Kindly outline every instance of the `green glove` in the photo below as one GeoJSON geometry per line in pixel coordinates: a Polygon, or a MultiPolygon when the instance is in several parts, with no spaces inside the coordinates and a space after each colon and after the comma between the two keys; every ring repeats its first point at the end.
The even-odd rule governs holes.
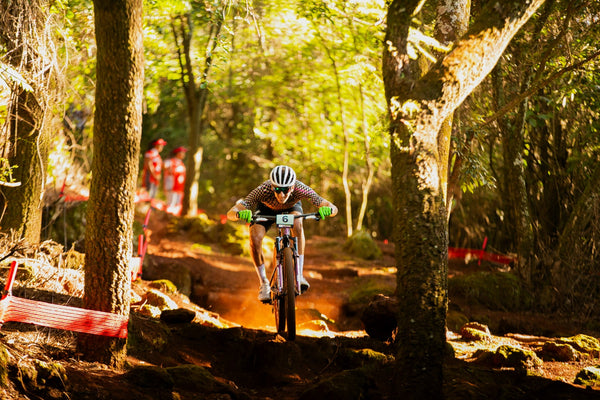
{"type": "Polygon", "coordinates": [[[324,207],[320,207],[318,211],[320,215],[321,219],[323,219],[326,217],[331,215],[332,213],[332,209],[331,207],[323,206],[324,207]]]}
{"type": "Polygon", "coordinates": [[[238,212],[238,215],[239,219],[243,220],[249,223],[252,221],[252,211],[250,210],[242,210],[238,212]]]}

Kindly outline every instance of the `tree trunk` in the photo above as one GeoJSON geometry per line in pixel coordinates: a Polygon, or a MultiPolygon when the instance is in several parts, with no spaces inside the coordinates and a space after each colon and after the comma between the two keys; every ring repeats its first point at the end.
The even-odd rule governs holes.
{"type": "Polygon", "coordinates": [[[21,185],[14,187],[8,187],[0,189],[3,195],[0,199],[0,211],[6,207],[0,224],[3,232],[13,232],[15,239],[21,239],[30,244],[39,243],[42,223],[43,201],[43,188],[49,149],[49,131],[40,130],[44,116],[39,103],[33,93],[21,91],[14,105],[16,111],[10,113],[11,122],[10,129],[16,141],[8,158],[10,165],[18,166],[13,171],[13,178],[21,185]]]}
{"type": "Polygon", "coordinates": [[[202,120],[208,97],[208,78],[213,62],[212,55],[217,47],[223,23],[223,11],[215,13],[215,21],[210,22],[210,30],[208,36],[204,67],[198,84],[197,85],[192,60],[192,53],[191,42],[193,31],[193,24],[189,15],[179,17],[179,26],[173,24],[173,31],[178,50],[182,82],[186,99],[189,123],[189,133],[188,144],[189,156],[186,161],[187,175],[182,202],[182,215],[195,216],[198,208],[197,204],[198,200],[200,172],[203,154],[202,139],[204,132],[204,125],[202,120]]]}
{"type": "MultiPolygon", "coordinates": [[[[85,308],[125,315],[129,314],[131,279],[129,261],[132,255],[134,208],[134,198],[140,148],[142,114],[143,80],[142,0],[94,0],[97,53],[97,71],[96,105],[94,129],[94,150],[86,232],[85,283],[84,304],[85,308]]],[[[126,340],[95,335],[80,334],[77,347],[87,360],[96,361],[116,366],[121,364],[126,353],[126,340]]]]}
{"type": "Polygon", "coordinates": [[[441,164],[448,163],[447,154],[438,148],[438,143],[446,141],[437,136],[443,123],[492,69],[513,36],[544,0],[491,2],[483,9],[480,17],[446,57],[420,79],[418,64],[409,59],[407,51],[408,30],[412,15],[419,2],[415,0],[393,0],[388,10],[386,35],[382,66],[386,97],[391,119],[390,127],[392,172],[392,187],[395,214],[394,237],[397,267],[398,324],[395,386],[400,399],[443,399],[443,358],[445,350],[445,320],[447,304],[447,262],[448,228],[445,191],[447,179],[446,166],[440,168],[441,164]]]}
{"type": "Polygon", "coordinates": [[[371,157],[370,144],[370,136],[368,131],[364,108],[364,95],[362,85],[358,84],[359,91],[361,122],[361,127],[363,134],[366,174],[366,179],[362,184],[362,198],[356,225],[356,230],[361,232],[367,209],[369,195],[375,173],[375,171],[371,157]]]}
{"type": "Polygon", "coordinates": [[[0,43],[7,54],[5,59],[23,78],[32,90],[25,90],[22,84],[13,83],[8,112],[8,134],[1,137],[0,150],[0,157],[6,157],[10,166],[16,166],[11,177],[20,185],[12,187],[0,185],[0,225],[2,232],[13,232],[15,239],[23,239],[30,244],[39,243],[42,222],[43,202],[43,190],[49,147],[50,123],[50,112],[45,113],[56,87],[52,87],[53,77],[47,72],[52,69],[48,64],[53,57],[50,53],[52,46],[47,45],[46,41],[51,34],[46,36],[44,22],[46,18],[48,4],[44,1],[15,1],[0,3],[0,43]]]}

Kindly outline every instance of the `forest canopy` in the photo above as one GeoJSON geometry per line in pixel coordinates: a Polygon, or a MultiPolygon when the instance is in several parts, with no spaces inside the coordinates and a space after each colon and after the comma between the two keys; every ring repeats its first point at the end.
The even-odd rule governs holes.
{"type": "MultiPolygon", "coordinates": [[[[324,227],[328,234],[346,236],[363,229],[376,239],[393,239],[393,207],[387,109],[381,68],[388,4],[384,1],[218,1],[177,2],[156,0],[144,2],[143,40],[145,65],[141,149],[160,136],[167,141],[166,154],[178,146],[188,146],[193,136],[199,157],[193,165],[197,170],[195,206],[215,218],[264,179],[275,164],[287,164],[299,171],[299,178],[338,204],[341,212],[335,222],[324,227]],[[193,109],[191,99],[202,101],[193,109]]],[[[536,306],[552,311],[575,312],[590,319],[599,312],[595,294],[600,284],[594,269],[599,229],[598,209],[600,77],[598,56],[599,6],[595,1],[546,1],[515,36],[493,70],[454,113],[448,171],[450,246],[479,248],[485,242],[491,250],[520,257],[514,271],[537,292],[536,306]]],[[[61,190],[87,195],[92,165],[96,55],[92,1],[68,0],[50,3],[46,13],[26,30],[15,29],[15,20],[0,7],[0,144],[1,218],[3,229],[12,226],[10,218],[21,218],[10,211],[11,185],[26,181],[21,172],[43,177],[42,204],[54,208],[61,190]],[[26,169],[16,154],[16,136],[32,134],[19,129],[28,118],[14,119],[16,110],[44,117],[38,125],[41,155],[48,153],[43,173],[26,169]],[[38,50],[23,54],[23,48],[38,50]]],[[[454,43],[443,43],[435,37],[437,2],[425,1],[411,20],[407,38],[408,56],[423,66],[432,66],[446,55],[454,43]]],[[[475,21],[486,1],[472,1],[470,18],[475,21]]],[[[52,235],[49,228],[41,236],[42,240],[52,235]]]]}

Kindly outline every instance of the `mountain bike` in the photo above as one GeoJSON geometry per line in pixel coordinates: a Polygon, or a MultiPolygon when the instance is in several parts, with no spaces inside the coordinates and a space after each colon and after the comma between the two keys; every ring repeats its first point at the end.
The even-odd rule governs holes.
{"type": "Polygon", "coordinates": [[[320,217],[319,213],[310,213],[306,214],[281,214],[274,216],[256,214],[253,218],[253,222],[274,220],[278,233],[275,239],[274,258],[274,268],[270,279],[271,291],[271,303],[275,317],[277,333],[283,335],[285,332],[287,323],[287,340],[292,341],[296,338],[296,296],[301,294],[300,283],[297,278],[298,270],[297,264],[298,260],[297,238],[291,234],[295,219],[301,218],[319,221],[320,217]]]}

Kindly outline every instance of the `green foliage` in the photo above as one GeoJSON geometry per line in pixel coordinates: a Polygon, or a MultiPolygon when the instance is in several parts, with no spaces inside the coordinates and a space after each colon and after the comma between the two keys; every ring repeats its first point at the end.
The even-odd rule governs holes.
{"type": "Polygon", "coordinates": [[[3,183],[16,183],[14,178],[12,177],[13,173],[13,169],[18,168],[17,164],[12,166],[10,165],[8,160],[0,157],[0,182],[3,183]]]}
{"type": "Polygon", "coordinates": [[[354,233],[351,237],[347,239],[343,248],[351,254],[366,260],[372,260],[381,258],[382,254],[381,250],[369,232],[362,230],[354,233]]]}
{"type": "Polygon", "coordinates": [[[61,201],[53,204],[47,207],[44,214],[45,224],[44,234],[46,238],[62,244],[67,248],[71,248],[76,243],[83,240],[85,236],[85,221],[87,210],[87,202],[78,202],[66,203],[61,201]]]}
{"type": "Polygon", "coordinates": [[[383,283],[374,279],[355,278],[356,279],[353,285],[353,289],[349,296],[348,303],[352,305],[357,305],[362,304],[367,305],[372,300],[375,295],[382,294],[388,296],[393,295],[395,287],[395,282],[389,283],[383,283]]]}
{"type": "Polygon", "coordinates": [[[249,235],[246,225],[229,223],[223,224],[211,219],[206,214],[202,214],[197,217],[189,217],[178,219],[173,219],[173,225],[170,226],[171,231],[183,231],[190,240],[198,243],[199,247],[207,244],[216,244],[229,253],[239,255],[244,254],[248,255],[248,245],[249,235]]]}
{"type": "MultiPolygon", "coordinates": [[[[351,1],[331,0],[248,2],[243,1],[174,2],[167,0],[146,0],[145,5],[144,42],[146,63],[142,149],[154,138],[162,135],[169,143],[164,153],[189,142],[189,123],[174,28],[180,17],[189,16],[194,27],[190,43],[196,81],[200,82],[206,57],[211,56],[214,64],[203,85],[209,89],[202,134],[203,161],[199,177],[199,207],[215,214],[223,214],[233,203],[267,178],[267,172],[276,163],[287,163],[298,171],[300,179],[339,205],[346,201],[342,181],[345,132],[350,156],[348,170],[352,213],[357,214],[367,171],[367,154],[376,172],[364,227],[379,239],[392,238],[394,208],[391,194],[386,101],[380,69],[387,3],[362,0],[351,1]],[[224,24],[214,52],[207,54],[207,41],[216,22],[224,24]]],[[[449,229],[451,244],[478,248],[486,235],[490,245],[504,253],[515,252],[515,233],[511,225],[512,211],[505,201],[513,189],[507,183],[503,135],[523,128],[521,152],[530,227],[538,240],[532,251],[552,253],[599,160],[600,96],[599,60],[592,57],[599,32],[598,24],[590,24],[599,12],[600,3],[567,12],[567,3],[555,2],[548,5],[548,14],[538,12],[514,39],[496,68],[499,85],[486,78],[455,115],[452,139],[451,168],[458,166],[460,192],[454,199],[449,229]],[[489,122],[489,117],[528,88],[543,82],[527,98],[526,109],[516,106],[489,122]],[[567,16],[569,29],[566,35],[561,34],[567,16]]],[[[73,158],[89,169],[91,155],[95,69],[95,47],[93,27],[93,5],[91,0],[67,0],[51,4],[51,16],[64,22],[59,25],[59,56],[68,85],[64,104],[66,129],[73,158]]],[[[428,1],[414,16],[408,40],[413,56],[441,55],[438,44],[430,39],[435,25],[436,6],[428,1]]],[[[191,228],[199,245],[224,240],[241,253],[247,248],[244,226],[232,224],[205,225],[191,228]]],[[[342,212],[331,223],[307,228],[338,235],[346,217],[342,212]]],[[[581,254],[582,258],[594,263],[593,255],[581,254]]],[[[58,228],[54,238],[62,240],[62,232],[58,228]]],[[[7,169],[1,170],[0,179],[5,180],[7,169]]]]}
{"type": "Polygon", "coordinates": [[[510,273],[500,272],[489,273],[487,272],[479,272],[471,274],[456,276],[448,280],[448,288],[450,297],[455,296],[464,296],[467,301],[482,305],[492,310],[512,311],[528,309],[532,303],[532,299],[531,295],[516,275],[510,273]]]}

